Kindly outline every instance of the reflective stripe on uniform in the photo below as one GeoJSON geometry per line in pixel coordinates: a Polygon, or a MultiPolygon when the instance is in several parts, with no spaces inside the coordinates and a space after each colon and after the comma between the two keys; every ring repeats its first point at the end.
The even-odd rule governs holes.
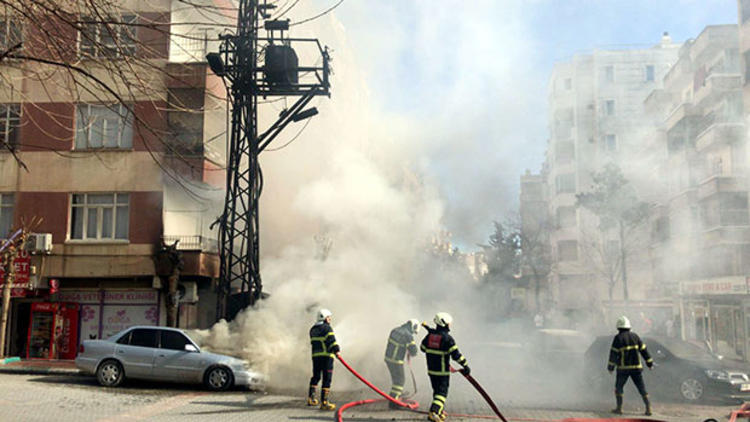
{"type": "Polygon", "coordinates": [[[450,375],[450,372],[448,371],[435,371],[429,370],[426,372],[430,375],[434,375],[441,376],[450,375]]]}
{"type": "Polygon", "coordinates": [[[383,359],[387,362],[388,362],[396,364],[400,364],[403,365],[404,363],[404,361],[402,360],[398,360],[386,357],[386,358],[383,359]]]}
{"type": "Polygon", "coordinates": [[[312,354],[312,357],[317,357],[324,356],[332,358],[336,356],[332,353],[326,352],[318,352],[312,354]]]}
{"type": "Polygon", "coordinates": [[[638,365],[620,366],[618,366],[618,370],[638,369],[642,369],[642,364],[639,363],[638,365]]]}

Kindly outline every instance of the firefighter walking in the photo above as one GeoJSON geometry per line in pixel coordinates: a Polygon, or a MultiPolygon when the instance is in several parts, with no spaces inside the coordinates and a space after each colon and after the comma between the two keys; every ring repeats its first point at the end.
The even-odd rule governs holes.
{"type": "Polygon", "coordinates": [[[652,412],[648,394],[646,390],[642,375],[643,368],[639,354],[643,357],[649,369],[653,368],[653,361],[646,347],[637,334],[631,331],[631,324],[627,317],[621,316],[617,321],[616,326],[618,333],[613,340],[607,368],[611,374],[616,367],[617,371],[615,387],[616,408],[611,411],[616,414],[622,414],[623,388],[629,377],[632,379],[642,397],[645,407],[645,415],[650,416],[652,412]]]}
{"type": "Polygon", "coordinates": [[[438,312],[433,319],[436,325],[434,329],[425,325],[428,333],[422,341],[420,348],[426,355],[428,373],[433,391],[433,399],[427,419],[433,422],[443,422],[446,418],[444,410],[449,388],[450,372],[450,358],[463,366],[462,373],[469,376],[470,370],[466,358],[462,356],[453,338],[449,332],[452,319],[450,314],[443,312],[438,312]]]}
{"type": "Polygon", "coordinates": [[[317,321],[311,328],[309,332],[312,351],[312,358],[313,374],[310,380],[307,402],[307,406],[316,406],[319,404],[321,410],[334,410],[337,406],[329,401],[330,388],[333,372],[334,356],[339,353],[340,349],[337,343],[332,327],[330,326],[332,315],[331,311],[327,309],[320,309],[317,315],[317,321]],[[320,399],[320,403],[315,397],[317,385],[322,377],[322,385],[320,399]]]}
{"type": "MultiPolygon", "coordinates": [[[[392,386],[389,395],[395,399],[399,399],[402,394],[404,389],[405,379],[404,362],[407,356],[412,357],[417,354],[417,349],[414,337],[418,332],[420,323],[417,319],[411,319],[403,324],[391,330],[385,352],[384,360],[391,376],[392,386]]],[[[389,402],[390,408],[400,408],[396,404],[389,402]]]]}

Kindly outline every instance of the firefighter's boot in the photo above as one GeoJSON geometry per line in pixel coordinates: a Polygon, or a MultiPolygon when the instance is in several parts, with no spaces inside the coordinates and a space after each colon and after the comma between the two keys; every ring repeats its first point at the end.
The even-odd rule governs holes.
{"type": "Polygon", "coordinates": [[[445,419],[441,416],[441,413],[431,411],[428,413],[427,420],[428,420],[432,422],[444,422],[445,419]]]}
{"type": "Polygon", "coordinates": [[[309,388],[309,390],[307,400],[307,406],[317,406],[319,405],[319,401],[315,398],[316,386],[312,385],[309,388]]]}
{"type": "MultiPolygon", "coordinates": [[[[389,408],[389,409],[394,410],[401,409],[401,406],[389,400],[388,402],[389,408]]],[[[400,400],[400,393],[394,392],[392,390],[389,396],[396,400],[400,400]]]]}
{"type": "Polygon", "coordinates": [[[645,407],[645,410],[644,415],[647,416],[651,416],[652,414],[651,404],[650,403],[649,397],[646,393],[646,395],[642,396],[645,407]]]}
{"type": "Polygon", "coordinates": [[[622,407],[623,399],[622,395],[618,394],[616,394],[616,408],[611,411],[614,414],[622,414],[622,407]]]}
{"type": "Polygon", "coordinates": [[[321,398],[320,409],[323,410],[334,410],[337,406],[333,403],[329,402],[329,397],[330,389],[328,388],[322,388],[321,393],[321,398]]]}

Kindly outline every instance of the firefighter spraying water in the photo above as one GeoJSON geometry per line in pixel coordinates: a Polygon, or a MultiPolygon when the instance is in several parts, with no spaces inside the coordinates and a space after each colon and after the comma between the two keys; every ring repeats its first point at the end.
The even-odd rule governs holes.
{"type": "Polygon", "coordinates": [[[467,359],[461,354],[453,338],[449,333],[452,320],[452,316],[445,312],[438,312],[433,319],[436,325],[434,329],[423,323],[428,332],[421,344],[420,349],[426,354],[427,368],[433,391],[433,399],[427,419],[433,422],[442,422],[447,418],[444,409],[448,393],[450,378],[450,358],[454,360],[464,368],[460,371],[467,376],[471,373],[467,363],[467,359]]]}
{"type": "Polygon", "coordinates": [[[340,349],[338,345],[331,324],[332,312],[327,309],[320,309],[317,315],[317,320],[310,330],[310,338],[312,350],[312,362],[313,374],[310,380],[307,402],[307,406],[316,406],[319,404],[321,410],[334,410],[337,406],[329,401],[330,387],[332,381],[334,356],[339,354],[340,349]],[[321,398],[319,403],[315,398],[317,384],[322,379],[321,398]]]}
{"type": "MultiPolygon", "coordinates": [[[[392,386],[389,395],[395,399],[399,399],[403,393],[405,381],[404,363],[406,359],[414,356],[418,353],[414,336],[418,333],[420,322],[416,319],[411,319],[390,331],[384,359],[390,374],[392,386]]],[[[390,408],[400,408],[396,404],[389,402],[390,408]]]]}

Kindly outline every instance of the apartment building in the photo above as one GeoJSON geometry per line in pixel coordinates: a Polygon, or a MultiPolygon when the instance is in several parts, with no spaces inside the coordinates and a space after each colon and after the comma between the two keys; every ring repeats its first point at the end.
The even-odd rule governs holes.
{"type": "Polygon", "coordinates": [[[680,297],[680,335],[689,340],[707,341],[722,354],[737,358],[745,358],[745,326],[743,304],[747,295],[746,276],[750,267],[750,215],[748,209],[746,129],[743,114],[742,81],[737,25],[707,26],[696,38],[685,43],[680,50],[678,60],[665,76],[663,89],[653,92],[645,102],[645,107],[653,113],[660,124],[650,138],[660,159],[657,168],[661,187],[657,190],[661,199],[652,216],[651,241],[651,257],[654,276],[653,294],[680,297]]]}
{"type": "Polygon", "coordinates": [[[0,25],[2,49],[22,40],[25,55],[66,63],[72,63],[104,83],[96,83],[65,67],[25,60],[0,62],[0,129],[0,238],[12,229],[37,221],[32,232],[51,235],[51,247],[31,245],[26,283],[14,285],[8,345],[2,345],[10,355],[37,358],[72,358],[80,340],[105,337],[134,324],[165,324],[166,282],[155,257],[162,243],[176,243],[184,264],[180,272],[179,327],[205,327],[214,320],[213,280],[219,275],[215,235],[207,227],[218,215],[225,164],[225,87],[201,61],[201,45],[188,47],[194,54],[185,54],[184,40],[205,36],[199,29],[192,34],[181,25],[182,36],[175,42],[168,29],[175,23],[173,9],[185,10],[185,4],[168,0],[143,1],[128,0],[104,23],[85,15],[86,10],[71,10],[71,19],[85,23],[79,29],[54,17],[41,15],[34,23],[16,16],[5,16],[0,25]],[[63,39],[68,57],[52,50],[63,39]]]}
{"type": "MultiPolygon", "coordinates": [[[[643,147],[644,135],[650,121],[643,108],[643,101],[652,91],[661,85],[661,80],[676,60],[678,47],[665,32],[660,43],[648,48],[621,50],[596,50],[589,54],[580,54],[555,66],[550,79],[549,94],[549,119],[550,137],[545,161],[548,211],[553,223],[549,238],[552,254],[552,268],[550,282],[555,293],[556,307],[570,315],[572,319],[590,319],[589,311],[600,308],[601,300],[609,298],[607,279],[612,277],[613,266],[608,257],[620,247],[614,235],[602,234],[598,228],[598,219],[585,209],[576,207],[576,195],[590,189],[592,182],[591,175],[608,163],[616,163],[633,183],[638,184],[642,179],[637,157],[643,147]]],[[[639,281],[631,286],[631,298],[643,297],[649,276],[636,256],[631,256],[628,266],[630,279],[639,281]]],[[[622,299],[619,285],[614,291],[614,299],[622,299]]]]}

